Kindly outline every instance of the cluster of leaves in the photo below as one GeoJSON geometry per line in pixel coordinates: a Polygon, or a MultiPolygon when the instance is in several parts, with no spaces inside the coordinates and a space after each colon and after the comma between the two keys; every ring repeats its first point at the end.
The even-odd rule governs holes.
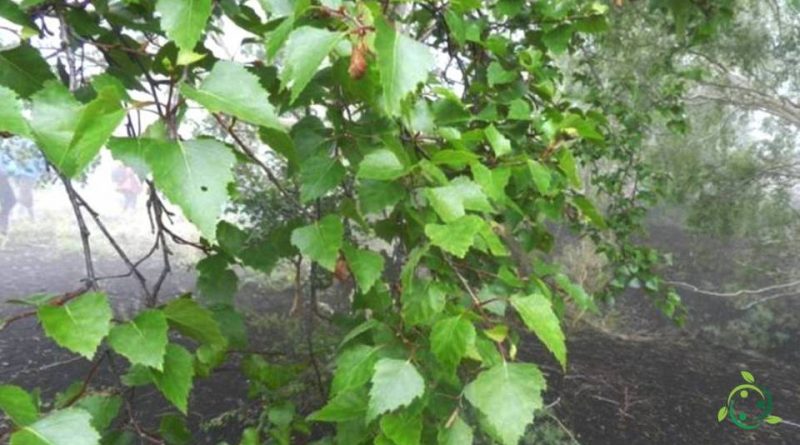
{"type": "MultiPolygon", "coordinates": [[[[130,369],[120,378],[128,386],[154,385],[182,414],[187,414],[189,396],[195,375],[206,375],[228,345],[228,339],[221,331],[217,319],[226,315],[209,311],[190,298],[177,298],[161,308],[142,311],[128,322],[112,323],[113,314],[106,295],[101,292],[80,292],[54,303],[51,296],[43,296],[27,302],[36,307],[36,315],[46,335],[60,346],[89,359],[115,352],[132,363],[130,369]],[[199,347],[194,355],[183,346],[169,340],[170,328],[196,341],[199,347]],[[108,347],[97,352],[104,340],[108,347]]],[[[40,416],[38,396],[13,385],[0,385],[0,406],[19,428],[11,437],[11,444],[58,444],[76,438],[81,445],[99,443],[101,434],[109,441],[134,439],[117,432],[106,432],[119,414],[123,401],[121,394],[105,393],[87,394],[85,384],[69,387],[54,403],[55,408],[44,416],[40,416]]]]}
{"type": "MultiPolygon", "coordinates": [[[[128,322],[112,325],[112,312],[103,293],[86,293],[68,300],[41,300],[36,313],[46,333],[60,345],[90,359],[102,342],[132,363],[122,382],[128,386],[153,385],[184,415],[193,378],[205,376],[225,360],[227,347],[245,342],[242,319],[233,308],[237,262],[269,274],[280,258],[293,258],[355,283],[354,305],[336,358],[328,402],[307,419],[336,424],[335,443],[412,445],[422,443],[466,444],[481,436],[505,445],[517,444],[542,404],[546,378],[535,364],[520,361],[516,352],[530,330],[566,369],[568,356],[560,321],[567,303],[594,310],[594,300],[544,259],[555,243],[550,227],[566,224],[599,237],[610,228],[617,236],[602,237],[613,261],[627,263],[623,286],[632,284],[640,272],[651,274],[658,254],[619,244],[642,214],[638,208],[611,206],[613,218],[607,220],[586,194],[581,165],[635,165],[638,139],[629,135],[646,123],[624,121],[611,141],[605,137],[623,111],[596,88],[582,102],[567,94],[560,57],[607,29],[607,6],[600,2],[501,0],[490,5],[472,0],[437,2],[262,1],[264,15],[234,0],[141,0],[134,2],[3,2],[2,15],[23,27],[22,36],[41,34],[56,17],[66,51],[94,51],[103,55],[105,73],[79,82],[73,66],[60,67],[60,81],[35,46],[25,41],[0,53],[0,130],[32,139],[63,178],[79,176],[104,147],[148,181],[199,229],[208,256],[198,264],[198,293],[144,311],[128,322]],[[257,167],[294,212],[263,235],[221,220],[235,183],[234,168],[243,162],[257,167]],[[223,16],[264,44],[265,60],[247,64],[218,59],[204,44],[223,16]],[[230,139],[210,137],[181,139],[179,129],[189,103],[200,105],[222,123],[230,139]],[[237,126],[252,125],[285,167],[280,179],[237,134],[237,126]],[[157,112],[164,121],[123,138],[111,137],[122,122],[142,108],[157,112]],[[192,350],[167,339],[169,328],[197,342],[192,350]],[[392,265],[375,249],[379,239],[393,251],[392,265]],[[159,102],[159,87],[168,86],[166,105],[159,102]]],[[[18,425],[11,444],[68,443],[95,444],[122,432],[106,432],[120,404],[119,394],[99,400],[76,394],[58,409],[40,415],[35,397],[18,387],[2,387],[0,406],[18,425]]],[[[242,439],[248,445],[268,439],[285,444],[308,429],[290,405],[275,404],[242,439]]],[[[245,374],[268,393],[288,384],[293,373],[254,356],[244,361],[245,374]]],[[[609,195],[621,196],[629,177],[618,173],[603,182],[609,195]]],[[[170,416],[163,427],[169,432],[176,422],[170,416]]]]}

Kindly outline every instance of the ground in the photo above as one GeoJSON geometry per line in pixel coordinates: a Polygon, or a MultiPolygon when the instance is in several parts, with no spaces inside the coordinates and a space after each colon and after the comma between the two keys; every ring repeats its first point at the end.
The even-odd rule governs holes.
{"type": "MultiPolygon", "coordinates": [[[[731,300],[683,292],[691,314],[686,328],[680,329],[667,322],[644,297],[634,292],[625,295],[612,310],[616,324],[609,329],[607,317],[595,323],[575,323],[568,335],[569,366],[564,373],[534,339],[525,340],[520,356],[535,359],[547,374],[549,386],[545,399],[563,426],[583,445],[648,444],[777,444],[795,445],[800,443],[800,428],[788,424],[767,426],[754,431],[742,431],[727,421],[719,423],[716,417],[730,390],[741,382],[740,370],[748,370],[774,394],[774,414],[794,422],[800,421],[800,359],[794,330],[787,344],[758,353],[727,344],[706,327],[722,326],[740,315],[731,300]]],[[[28,389],[41,388],[45,400],[70,383],[83,379],[90,363],[64,351],[45,338],[32,318],[11,325],[0,333],[0,382],[20,385],[28,389]]],[[[78,288],[83,266],[80,252],[75,246],[59,244],[58,239],[22,238],[10,240],[0,251],[0,302],[39,292],[60,293],[78,288]]],[[[247,383],[233,365],[225,366],[210,378],[198,381],[192,394],[190,423],[196,432],[195,444],[215,444],[224,439],[236,444],[237,424],[213,421],[224,414],[245,407],[247,383]],[[222,427],[208,428],[218,422],[222,427]]],[[[256,283],[245,283],[240,292],[240,303],[257,309],[258,314],[274,313],[276,318],[285,318],[291,294],[268,291],[256,283]]],[[[135,281],[123,279],[103,283],[121,314],[136,308],[139,298],[135,281]]],[[[137,395],[135,407],[150,424],[171,410],[155,389],[137,395]]],[[[193,273],[178,264],[166,285],[164,295],[173,295],[194,288],[193,273]]],[[[112,275],[125,271],[122,263],[100,250],[97,263],[99,275],[112,275]]],[[[254,342],[261,347],[284,348],[276,336],[253,326],[254,342]]],[[[0,318],[23,310],[17,305],[1,304],[0,318]]],[[[110,371],[103,369],[95,385],[109,384],[114,377],[110,371]]],[[[154,266],[146,270],[151,276],[159,271],[154,266]]],[[[6,427],[0,420],[0,437],[6,427]]]]}

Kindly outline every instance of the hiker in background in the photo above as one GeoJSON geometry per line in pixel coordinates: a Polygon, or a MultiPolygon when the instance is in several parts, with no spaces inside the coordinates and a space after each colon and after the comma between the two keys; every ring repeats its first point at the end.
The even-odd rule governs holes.
{"type": "Polygon", "coordinates": [[[45,160],[34,143],[28,139],[17,137],[0,140],[0,233],[6,234],[8,230],[13,208],[18,204],[25,208],[30,219],[34,220],[34,190],[37,184],[41,179],[46,169],[45,160]]]}
{"type": "Polygon", "coordinates": [[[112,170],[112,179],[116,184],[116,190],[123,195],[123,211],[135,211],[138,197],[142,189],[142,185],[133,169],[124,165],[120,164],[112,170]]]}
{"type": "Polygon", "coordinates": [[[6,235],[8,231],[10,214],[16,202],[16,198],[10,182],[10,177],[16,169],[16,164],[12,158],[7,147],[0,147],[0,235],[6,235]]]}
{"type": "Polygon", "coordinates": [[[19,138],[13,138],[7,143],[8,147],[6,151],[9,151],[15,166],[12,173],[9,175],[15,188],[16,202],[26,209],[28,216],[31,220],[35,220],[34,203],[34,189],[41,179],[46,169],[46,164],[42,156],[33,142],[27,139],[19,138]]]}

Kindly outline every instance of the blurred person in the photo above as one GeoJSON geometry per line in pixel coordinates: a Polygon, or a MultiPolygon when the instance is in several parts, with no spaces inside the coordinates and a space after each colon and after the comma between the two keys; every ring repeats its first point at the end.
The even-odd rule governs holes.
{"type": "Polygon", "coordinates": [[[21,204],[27,211],[29,218],[34,219],[34,189],[37,183],[41,178],[46,168],[44,159],[33,142],[27,139],[16,137],[0,140],[0,233],[6,235],[9,229],[10,220],[13,209],[17,204],[21,204]]]}
{"type": "Polygon", "coordinates": [[[142,185],[134,170],[124,165],[120,164],[112,171],[112,179],[116,184],[116,189],[123,197],[123,211],[135,211],[139,194],[141,193],[142,185]]]}
{"type": "Polygon", "coordinates": [[[0,235],[7,235],[9,223],[9,218],[12,210],[16,203],[16,197],[10,183],[9,176],[14,167],[13,161],[5,150],[0,155],[0,235]]]}
{"type": "Polygon", "coordinates": [[[16,197],[17,203],[27,210],[28,216],[31,220],[35,220],[34,203],[34,189],[42,177],[46,169],[46,165],[44,159],[38,152],[34,144],[28,140],[22,140],[18,146],[19,152],[19,158],[15,161],[17,166],[15,172],[11,175],[16,189],[16,197]]]}

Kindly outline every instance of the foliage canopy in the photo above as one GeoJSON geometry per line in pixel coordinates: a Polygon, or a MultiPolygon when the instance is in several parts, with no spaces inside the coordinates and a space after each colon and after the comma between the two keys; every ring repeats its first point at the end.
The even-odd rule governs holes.
{"type": "MultiPolygon", "coordinates": [[[[237,263],[268,274],[281,259],[310,270],[307,311],[313,317],[318,276],[354,284],[353,309],[335,320],[344,330],[326,403],[306,419],[281,397],[289,380],[308,369],[268,363],[259,355],[247,356],[242,365],[265,412],[259,423],[243,432],[242,444],[287,443],[308,431],[308,422],[333,423],[336,432],[317,443],[465,444],[478,437],[506,445],[516,444],[542,405],[546,381],[536,364],[519,361],[519,344],[536,336],[564,369],[569,365],[561,320],[568,306],[595,311],[595,301],[548,258],[558,240],[553,228],[564,227],[591,238],[616,267],[611,289],[594,297],[601,300],[628,286],[644,287],[667,315],[681,319],[679,299],[657,276],[660,254],[629,242],[648,203],[654,201],[658,177],[636,158],[653,110],[629,109],[593,76],[590,64],[570,65],[567,55],[598,45],[609,26],[610,5],[598,1],[396,2],[309,1],[161,0],[68,2],[0,0],[0,15],[19,26],[20,43],[0,51],[0,131],[32,139],[63,180],[80,225],[93,212],[70,185],[85,172],[104,147],[148,181],[158,248],[167,262],[170,242],[190,243],[207,255],[198,265],[198,294],[159,300],[160,283],[142,285],[148,308],[128,321],[115,320],[88,258],[86,288],[61,296],[31,301],[46,334],[61,346],[98,363],[117,353],[131,362],[120,383],[127,388],[152,384],[184,415],[194,380],[208,375],[246,342],[242,318],[233,307],[237,263]],[[281,218],[239,226],[222,220],[239,183],[237,168],[252,169],[280,202],[281,218]],[[245,62],[222,58],[212,42],[233,25],[244,31],[256,55],[245,62]],[[186,240],[168,228],[166,199],[200,230],[201,240],[186,240]],[[186,130],[187,110],[200,105],[215,121],[216,130],[197,135],[186,130]],[[40,42],[59,41],[54,71],[40,42]],[[159,118],[142,129],[142,115],[149,112],[159,118]],[[269,147],[269,161],[255,145],[269,147]],[[177,343],[170,331],[192,341],[177,343]],[[98,57],[94,69],[81,63],[98,57]]],[[[126,392],[91,400],[85,387],[57,402],[53,410],[41,413],[35,396],[19,387],[0,386],[0,406],[16,423],[11,444],[126,443],[138,434],[172,443],[182,430],[180,417],[165,418],[160,433],[142,432],[134,421],[114,423],[126,392]]],[[[706,2],[660,0],[647,13],[670,16],[668,33],[697,36],[711,33],[725,7],[707,9],[706,2]]]]}

